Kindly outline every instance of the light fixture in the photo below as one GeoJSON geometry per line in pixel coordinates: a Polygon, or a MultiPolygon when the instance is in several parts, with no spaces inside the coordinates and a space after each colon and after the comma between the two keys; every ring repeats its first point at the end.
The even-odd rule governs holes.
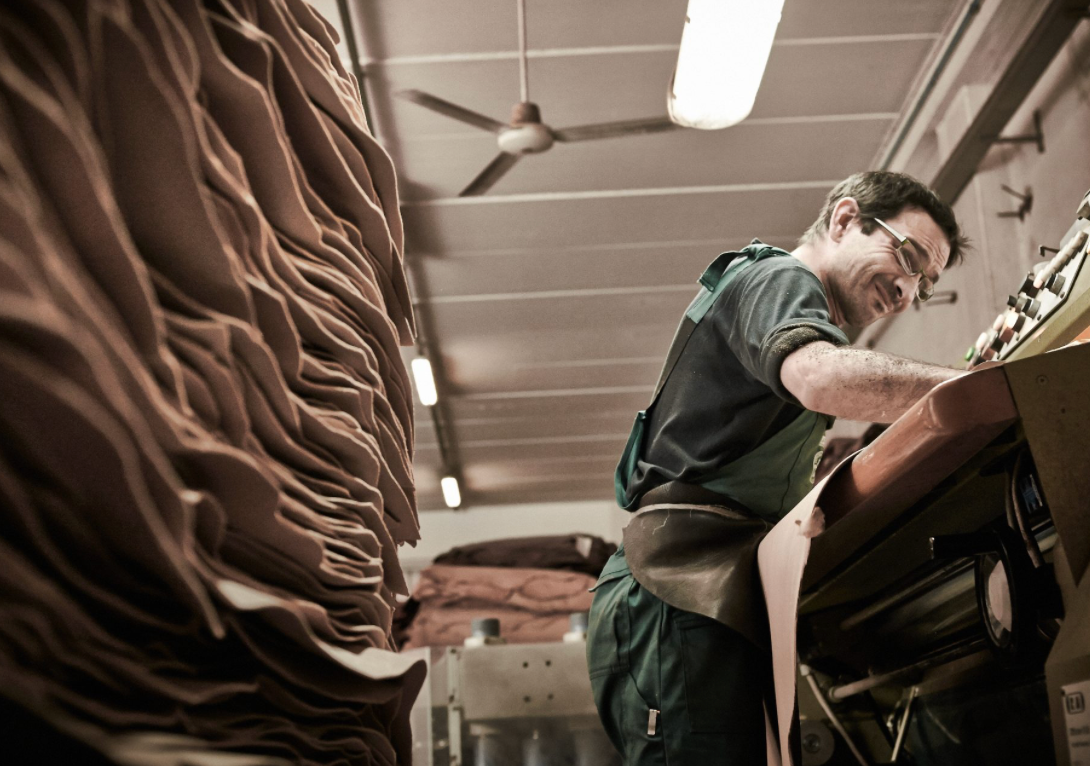
{"type": "Polygon", "coordinates": [[[685,127],[704,129],[720,129],[736,124],[749,115],[762,79],[781,14],[784,0],[689,0],[677,63],[668,97],[668,111],[672,121],[685,127]]]}
{"type": "Polygon", "coordinates": [[[446,476],[441,479],[441,487],[445,503],[451,509],[458,508],[461,504],[461,498],[458,481],[454,476],[446,476]]]}
{"type": "Polygon", "coordinates": [[[412,360],[411,366],[417,389],[417,393],[421,403],[426,406],[431,406],[436,404],[438,396],[430,361],[422,356],[412,360]]]}

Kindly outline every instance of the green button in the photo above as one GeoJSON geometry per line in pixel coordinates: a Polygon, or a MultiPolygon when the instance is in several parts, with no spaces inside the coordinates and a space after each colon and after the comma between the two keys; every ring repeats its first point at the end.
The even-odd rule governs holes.
{"type": "Polygon", "coordinates": [[[970,346],[967,351],[964,357],[964,361],[968,362],[972,360],[976,353],[976,349],[975,346],[970,346]]]}

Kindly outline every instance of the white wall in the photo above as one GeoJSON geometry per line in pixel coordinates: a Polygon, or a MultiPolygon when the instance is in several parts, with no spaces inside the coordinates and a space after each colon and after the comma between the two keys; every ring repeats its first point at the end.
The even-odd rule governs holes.
{"type": "MultiPolygon", "coordinates": [[[[1032,111],[1041,111],[1045,150],[1042,155],[1034,144],[998,145],[992,148],[955,206],[956,216],[976,246],[964,264],[945,273],[937,289],[958,291],[957,304],[921,307],[897,318],[874,346],[881,350],[939,364],[962,366],[962,355],[1005,305],[1006,296],[1018,288],[1025,273],[1040,260],[1038,245],[1056,246],[1074,221],[1077,205],[1090,186],[1090,28],[1080,24],[1005,129],[1002,135],[1021,135],[1033,132],[1032,111]],[[1020,192],[1030,187],[1034,195],[1033,208],[1024,220],[997,217],[998,212],[1015,209],[1019,202],[1000,188],[1004,184],[1020,192]]],[[[877,325],[860,338],[864,343],[877,325]]]]}

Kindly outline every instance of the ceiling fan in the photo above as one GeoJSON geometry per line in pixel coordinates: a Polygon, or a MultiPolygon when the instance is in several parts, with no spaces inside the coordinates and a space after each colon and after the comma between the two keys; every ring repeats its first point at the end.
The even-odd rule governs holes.
{"type": "Polygon", "coordinates": [[[555,129],[542,122],[539,106],[529,101],[526,41],[525,0],[517,0],[519,36],[520,102],[513,107],[509,124],[502,122],[424,92],[413,89],[399,91],[395,95],[448,117],[497,135],[499,154],[460,192],[459,197],[483,195],[512,168],[523,155],[545,152],[556,142],[565,143],[630,135],[669,131],[680,127],[666,117],[595,124],[555,129]]]}

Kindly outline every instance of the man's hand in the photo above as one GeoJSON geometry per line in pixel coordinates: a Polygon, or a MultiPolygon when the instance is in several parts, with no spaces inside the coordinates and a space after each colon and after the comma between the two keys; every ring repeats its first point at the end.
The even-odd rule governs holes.
{"type": "Polygon", "coordinates": [[[963,371],[918,362],[879,352],[849,347],[838,347],[823,340],[805,345],[792,353],[784,361],[780,374],[782,383],[806,409],[848,419],[881,423],[892,423],[935,386],[964,373],[963,371]]]}

